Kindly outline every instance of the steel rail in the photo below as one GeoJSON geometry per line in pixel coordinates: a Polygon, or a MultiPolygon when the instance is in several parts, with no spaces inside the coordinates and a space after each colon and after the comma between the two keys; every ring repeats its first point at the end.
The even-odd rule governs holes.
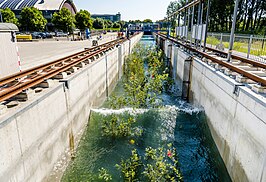
{"type": "MultiPolygon", "coordinates": [[[[240,60],[242,62],[250,64],[256,67],[260,67],[261,68],[266,69],[266,65],[265,63],[261,63],[256,61],[239,56],[233,54],[231,55],[232,59],[240,60]]],[[[216,52],[220,54],[222,54],[226,56],[228,56],[228,52],[227,54],[226,52],[215,49],[213,48],[207,47],[205,48],[211,51],[216,52]]]]}
{"type": "Polygon", "coordinates": [[[2,85],[10,83],[19,78],[24,78],[22,77],[28,76],[41,70],[46,71],[41,74],[33,75],[36,77],[32,78],[28,78],[23,80],[14,86],[14,85],[10,87],[4,88],[4,90],[0,91],[0,102],[7,100],[26,90],[39,84],[46,80],[51,78],[77,65],[82,62],[87,60],[94,56],[109,50],[111,48],[115,46],[120,43],[124,42],[127,39],[117,39],[113,41],[111,41],[93,48],[88,49],[80,52],[63,58],[55,61],[38,66],[24,71],[4,78],[0,80],[0,85],[2,85]],[[62,64],[58,67],[54,67],[52,70],[51,66],[57,65],[59,64],[61,63],[62,64]],[[75,59],[71,60],[71,58],[77,58],[79,59],[73,60],[75,59]],[[67,60],[70,62],[65,62],[65,64],[62,63],[67,60]],[[82,55],[80,58],[77,57],[81,55],[82,55]],[[47,68],[51,68],[48,71],[47,68]],[[84,54],[88,54],[86,55],[84,57],[84,54]]]}
{"type": "MultiPolygon", "coordinates": [[[[234,66],[228,62],[222,61],[214,57],[196,49],[192,47],[182,43],[177,40],[176,40],[172,38],[168,38],[165,36],[161,34],[156,34],[159,36],[160,36],[166,40],[170,40],[177,44],[182,46],[187,49],[193,52],[197,53],[206,58],[227,68],[244,76],[262,85],[262,86],[266,86],[266,80],[254,74],[248,72],[242,69],[235,66],[234,66]]],[[[240,61],[242,61],[241,59],[240,61]]]]}
{"type": "Polygon", "coordinates": [[[0,79],[0,86],[1,86],[16,80],[37,72],[41,70],[43,70],[57,64],[59,64],[72,58],[79,56],[83,54],[89,53],[89,52],[99,48],[103,46],[106,46],[120,39],[116,39],[116,40],[111,41],[89,49],[73,54],[56,60],[51,62],[47,63],[31,68],[24,71],[13,74],[0,79]]]}
{"type": "MultiPolygon", "coordinates": [[[[264,63],[259,62],[239,56],[233,54],[231,55],[232,59],[240,60],[239,61],[253,65],[253,66],[261,68],[266,69],[266,64],[264,63]]],[[[229,54],[225,52],[214,48],[208,47],[206,45],[206,49],[211,51],[214,52],[221,54],[227,57],[228,55],[229,54]]],[[[172,36],[169,37],[173,40],[178,40],[172,36]]],[[[166,37],[165,35],[161,34],[159,35],[163,35],[161,36],[166,37]]],[[[191,42],[187,41],[185,42],[189,43],[191,42]]]]}
{"type": "Polygon", "coordinates": [[[10,98],[11,98],[27,89],[37,85],[50,78],[51,78],[60,73],[67,70],[81,62],[88,59],[93,56],[98,54],[109,48],[107,47],[108,48],[103,48],[93,53],[69,64],[63,66],[58,68],[59,69],[51,70],[52,71],[45,73],[47,74],[40,75],[23,83],[23,82],[14,87],[3,90],[5,91],[0,92],[0,102],[4,101],[10,98]]]}

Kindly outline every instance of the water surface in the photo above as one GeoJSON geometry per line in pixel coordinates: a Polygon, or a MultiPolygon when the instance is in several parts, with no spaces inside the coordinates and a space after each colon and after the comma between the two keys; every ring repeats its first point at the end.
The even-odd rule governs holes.
{"type": "MultiPolygon", "coordinates": [[[[117,182],[122,181],[121,174],[117,169],[115,165],[120,163],[121,159],[127,159],[130,155],[132,149],[136,148],[141,156],[143,157],[146,147],[151,147],[156,148],[164,146],[171,142],[177,150],[179,165],[184,181],[231,181],[227,171],[212,138],[207,124],[205,115],[203,110],[198,108],[193,107],[173,94],[168,93],[164,93],[160,96],[163,100],[163,107],[156,109],[149,109],[145,108],[141,109],[124,108],[119,110],[114,110],[108,109],[108,101],[104,104],[102,108],[94,109],[91,115],[90,120],[79,145],[75,160],[71,161],[61,181],[100,181],[98,178],[98,171],[102,166],[112,174],[113,181],[117,182]],[[117,139],[103,137],[101,131],[101,124],[104,119],[111,118],[111,114],[115,114],[120,117],[127,118],[131,116],[135,117],[137,121],[135,126],[143,129],[143,135],[139,137],[128,137],[117,139]],[[133,139],[135,142],[133,145],[129,141],[133,139]]],[[[154,41],[151,36],[144,36],[141,41],[149,45],[154,45],[154,41]]],[[[124,93],[120,82],[112,94],[119,95],[124,93]]]]}

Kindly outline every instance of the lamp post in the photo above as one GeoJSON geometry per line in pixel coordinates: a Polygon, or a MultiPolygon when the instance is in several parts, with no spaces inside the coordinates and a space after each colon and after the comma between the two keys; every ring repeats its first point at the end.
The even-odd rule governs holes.
{"type": "Polygon", "coordinates": [[[230,39],[229,47],[228,52],[227,62],[230,62],[231,58],[233,45],[234,41],[234,35],[235,27],[236,23],[237,13],[238,8],[239,0],[235,0],[235,3],[234,12],[232,26],[231,30],[230,39]]]}
{"type": "Polygon", "coordinates": [[[3,20],[1,10],[0,11],[0,22],[4,23],[3,22],[3,20]]]}
{"type": "Polygon", "coordinates": [[[204,45],[203,52],[205,52],[206,48],[207,35],[209,20],[209,16],[210,4],[210,0],[208,0],[207,8],[206,23],[206,27],[204,39],[204,45]]]}

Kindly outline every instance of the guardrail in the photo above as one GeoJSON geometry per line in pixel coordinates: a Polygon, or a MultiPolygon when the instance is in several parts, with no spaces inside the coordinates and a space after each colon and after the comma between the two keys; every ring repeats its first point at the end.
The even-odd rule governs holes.
{"type": "MultiPolygon", "coordinates": [[[[252,35],[235,35],[234,40],[234,47],[233,45],[234,54],[254,60],[260,62],[266,63],[266,38],[254,36],[252,35]]],[[[207,36],[207,43],[209,46],[219,48],[224,50],[228,49],[230,36],[229,34],[221,33],[208,33],[207,36]]]]}
{"type": "MultiPolygon", "coordinates": [[[[209,55],[206,53],[202,51],[190,46],[189,44],[183,43],[171,37],[167,37],[166,35],[160,34],[156,34],[159,36],[166,40],[166,39],[170,40],[176,44],[183,47],[188,50],[195,53],[212,61],[213,62],[223,66],[234,72],[246,77],[263,86],[266,86],[266,80],[263,78],[254,74],[239,68],[229,63],[218,59],[213,56],[209,55]]],[[[259,67],[265,69],[266,65],[266,64],[262,63],[260,63],[250,60],[236,56],[235,55],[235,59],[237,59],[237,60],[251,64],[257,67],[259,67]],[[249,62],[246,62],[247,61],[249,62]]],[[[225,54],[225,52],[220,52],[223,54],[225,54]]],[[[216,50],[212,49],[215,51],[218,51],[216,50]]]]}

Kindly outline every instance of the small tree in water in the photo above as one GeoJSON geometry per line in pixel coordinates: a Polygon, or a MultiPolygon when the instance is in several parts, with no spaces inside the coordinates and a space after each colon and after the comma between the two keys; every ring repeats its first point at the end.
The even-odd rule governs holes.
{"type": "Polygon", "coordinates": [[[136,46],[136,47],[131,55],[126,59],[125,64],[125,73],[124,86],[125,96],[115,97],[111,99],[111,108],[120,108],[123,106],[130,106],[135,108],[154,107],[158,106],[158,95],[162,93],[164,83],[168,78],[168,74],[165,73],[163,69],[162,52],[157,52],[154,48],[146,47],[140,44],[136,46]]]}
{"type": "Polygon", "coordinates": [[[121,171],[124,181],[128,182],[137,181],[164,182],[173,181],[171,182],[183,181],[181,173],[178,167],[178,161],[176,158],[176,149],[172,147],[172,144],[168,144],[166,149],[162,147],[155,149],[148,146],[145,150],[145,157],[141,158],[138,153],[137,149],[133,149],[131,156],[127,159],[120,162],[121,163],[115,166],[121,171]]]}
{"type": "Polygon", "coordinates": [[[135,118],[131,117],[130,117],[127,119],[123,118],[119,118],[115,115],[113,113],[110,120],[108,119],[103,120],[102,127],[102,135],[105,136],[109,136],[114,138],[118,138],[130,136],[139,136],[142,134],[142,130],[136,127],[131,126],[136,122],[135,118]]]}

